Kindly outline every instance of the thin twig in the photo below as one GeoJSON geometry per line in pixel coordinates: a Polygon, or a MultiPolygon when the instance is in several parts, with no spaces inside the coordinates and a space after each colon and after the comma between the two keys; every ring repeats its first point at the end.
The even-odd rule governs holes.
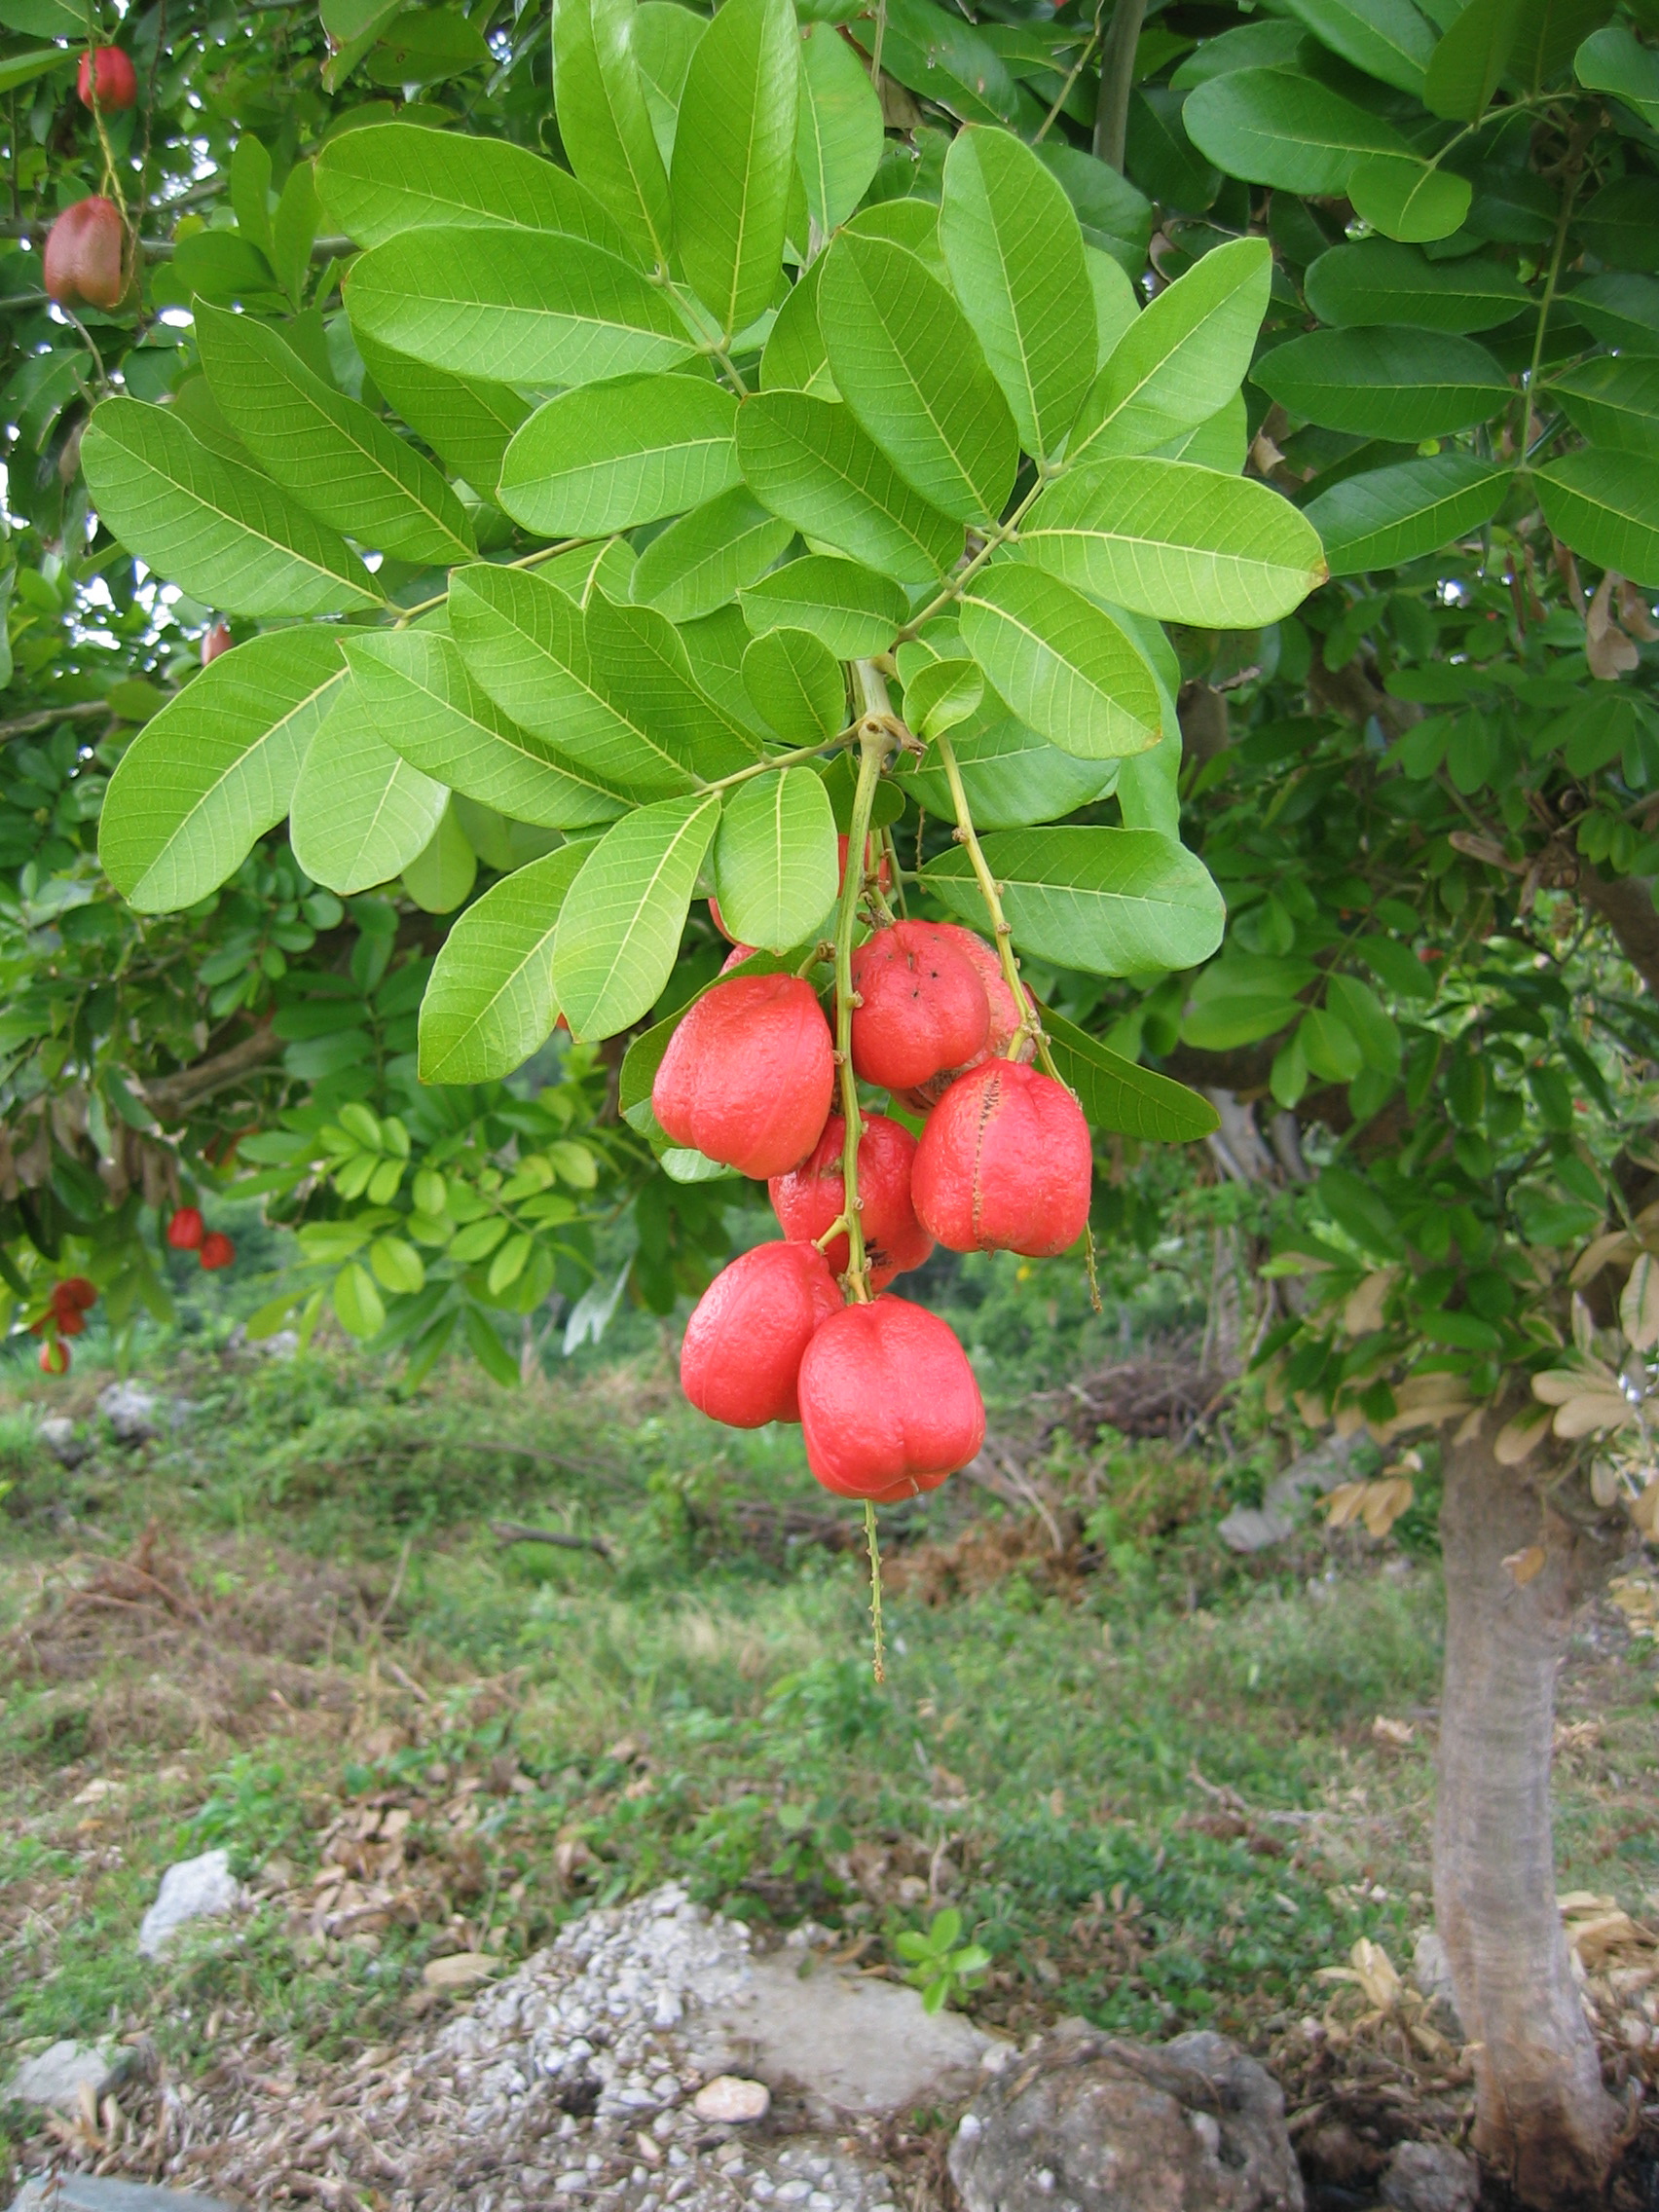
{"type": "Polygon", "coordinates": [[[608,1564],[613,1563],[613,1553],[608,1543],[602,1537],[582,1536],[549,1530],[511,1521],[491,1521],[490,1529],[500,1544],[505,1545],[521,1542],[533,1542],[570,1550],[594,1552],[608,1564]]]}

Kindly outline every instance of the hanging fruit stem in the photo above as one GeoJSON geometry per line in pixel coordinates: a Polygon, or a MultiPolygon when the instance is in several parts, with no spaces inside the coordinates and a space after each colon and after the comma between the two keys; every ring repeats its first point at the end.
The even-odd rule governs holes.
{"type": "Polygon", "coordinates": [[[979,889],[989,914],[999,960],[1020,1019],[1006,1047],[1005,1056],[1015,1060],[1028,1037],[1037,1040],[1040,1050],[1046,1050],[1038,1020],[1025,992],[1012,948],[1012,930],[1002,910],[1000,889],[985,860],[973,821],[960,770],[948,734],[941,732],[932,740],[947,778],[956,818],[955,839],[967,848],[979,889]]]}
{"type": "Polygon", "coordinates": [[[884,1643],[880,1557],[873,1501],[865,1501],[865,1524],[870,1569],[872,1647],[872,1674],[876,1684],[885,1683],[884,1643]]]}

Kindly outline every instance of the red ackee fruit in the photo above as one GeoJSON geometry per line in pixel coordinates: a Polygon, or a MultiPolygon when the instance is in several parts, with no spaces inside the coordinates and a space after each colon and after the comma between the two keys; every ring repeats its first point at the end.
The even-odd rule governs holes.
{"type": "Polygon", "coordinates": [[[55,1339],[42,1345],[39,1356],[39,1366],[42,1373],[54,1377],[60,1377],[68,1371],[71,1361],[69,1346],[58,1340],[55,1339]]]}
{"type": "Polygon", "coordinates": [[[235,1259],[234,1242],[223,1233],[213,1231],[206,1234],[200,1246],[200,1263],[203,1270],[213,1271],[229,1267],[235,1259]]]}
{"type": "Polygon", "coordinates": [[[58,1310],[84,1311],[96,1303],[97,1293],[93,1284],[87,1278],[76,1275],[55,1283],[50,1295],[54,1307],[58,1310]]]}
{"type": "Polygon", "coordinates": [[[86,1321],[84,1313],[75,1308],[56,1309],[55,1315],[57,1332],[64,1337],[77,1337],[85,1331],[86,1321]]]}
{"type": "MultiPolygon", "coordinates": [[[[876,869],[877,886],[883,897],[890,890],[892,879],[891,858],[883,849],[876,869]]],[[[838,887],[844,885],[848,851],[850,840],[849,835],[837,835],[838,887]]],[[[870,840],[866,839],[866,848],[867,872],[870,840]]]]}
{"type": "MultiPolygon", "coordinates": [[[[881,1290],[899,1273],[922,1265],[934,1247],[934,1240],[915,1219],[909,1185],[917,1142],[902,1124],[882,1115],[868,1114],[858,1149],[858,1185],[863,1232],[872,1289],[881,1290]]],[[[787,1238],[809,1244],[822,1237],[844,1209],[843,1156],[845,1121],[832,1114],[811,1158],[791,1173],[771,1179],[769,1195],[787,1238]]],[[[825,1256],[833,1273],[843,1273],[849,1263],[849,1239],[844,1233],[825,1247],[825,1256]]]]}
{"type": "Polygon", "coordinates": [[[997,1059],[973,1070],[953,1083],[927,1121],[912,1172],[912,1195],[918,1218],[939,1240],[956,1251],[1008,1249],[1031,1256],[1051,1256],[1068,1248],[1082,1233],[1088,1219],[1091,1177],[1091,1147],[1088,1123],[1065,1086],[1021,1064],[997,1059]]]}
{"type": "Polygon", "coordinates": [[[798,1394],[809,1466],[821,1485],[840,1495],[889,1502],[934,1488],[976,1456],[984,1438],[985,1419],[980,1394],[966,1354],[948,1324],[924,1309],[890,1295],[866,1305],[848,1306],[826,1320],[809,1343],[800,1365],[798,1394]]]}
{"type": "Polygon", "coordinates": [[[803,978],[775,975],[738,977],[715,985],[691,1008],[673,1035],[653,1082],[652,1104],[657,1121],[672,1140],[758,1179],[786,1172],[806,1158],[822,1134],[832,1095],[833,1066],[830,1029],[811,986],[803,978]]]}
{"type": "Polygon", "coordinates": [[[731,951],[722,964],[720,974],[728,973],[756,954],[756,947],[739,942],[734,942],[731,951]]]}
{"type": "MultiPolygon", "coordinates": [[[[939,931],[974,965],[985,988],[991,1016],[984,1047],[961,1065],[943,1071],[923,1085],[912,1087],[901,1094],[901,1102],[914,1112],[925,1117],[957,1078],[987,1060],[1003,1056],[1021,1020],[1016,1002],[1008,983],[995,948],[977,934],[957,924],[939,924],[939,931]]],[[[1018,1058],[1028,1062],[1035,1056],[1035,1039],[1029,1036],[1021,1043],[1018,1058]]],[[[1025,997],[1034,1010],[1035,1004],[1028,990],[1025,997]]]]}
{"type": "Polygon", "coordinates": [[[217,622],[203,635],[201,645],[201,663],[204,668],[223,654],[233,649],[235,642],[228,625],[222,620],[217,622]]]}
{"type": "Polygon", "coordinates": [[[56,217],[48,234],[43,254],[42,284],[48,295],[60,304],[113,310],[121,303],[127,288],[125,225],[120,211],[109,199],[95,195],[73,204],[56,217]]]}
{"type": "Polygon", "coordinates": [[[136,103],[138,92],[136,73],[129,57],[121,49],[105,47],[82,53],[77,73],[77,93],[83,105],[107,112],[130,110],[136,103]]]}
{"type": "Polygon", "coordinates": [[[984,1048],[989,1029],[989,1005],[981,977],[944,927],[928,921],[904,920],[877,932],[852,956],[852,983],[859,1000],[851,1019],[852,1054],[855,1071],[865,1081],[902,1091],[923,1084],[942,1071],[965,1064],[984,1048]]]}
{"type": "Polygon", "coordinates": [[[682,1348],[681,1377],[687,1399],[712,1418],[733,1426],[753,1428],[773,1420],[798,1421],[797,1377],[804,1351],[817,1329],[841,1308],[841,1297],[825,1259],[808,1244],[770,1241],[738,1257],[718,1275],[691,1314],[682,1348]]]}
{"type": "Polygon", "coordinates": [[[193,1206],[182,1206],[173,1213],[166,1230],[166,1242],[172,1249],[186,1251],[202,1249],[205,1232],[203,1218],[200,1210],[193,1206]]]}

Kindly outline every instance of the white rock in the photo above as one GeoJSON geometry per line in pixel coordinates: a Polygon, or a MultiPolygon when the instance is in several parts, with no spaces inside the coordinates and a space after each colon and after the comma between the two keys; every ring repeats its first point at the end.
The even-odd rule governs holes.
{"type": "Polygon", "coordinates": [[[108,1421],[118,1441],[126,1445],[134,1446],[154,1439],[160,1433],[154,1416],[157,1400],[155,1394],[135,1384],[117,1382],[107,1386],[97,1399],[97,1407],[108,1421]]]}
{"type": "Polygon", "coordinates": [[[50,1416],[39,1423],[38,1434],[48,1450],[64,1467],[73,1468],[88,1457],[92,1450],[91,1444],[77,1435],[77,1423],[66,1415],[50,1416]]]}
{"type": "Polygon", "coordinates": [[[106,2050],[62,2040],[18,2067],[3,2092],[6,2099],[73,2115],[77,2109],[83,2083],[97,2100],[112,2086],[118,2076],[118,2065],[106,2050]]]}
{"type": "Polygon", "coordinates": [[[764,2083],[736,2076],[722,2074],[706,2083],[698,2091],[693,2101],[693,2109],[697,2117],[705,2120],[736,2123],[756,2120],[765,2117],[770,2107],[770,2092],[764,2083]]]}
{"type": "Polygon", "coordinates": [[[158,1957],[178,1929],[197,1919],[222,1916],[237,1910],[242,1900],[240,1886],[230,1871],[228,1850],[218,1848],[166,1868],[157,1899],[145,1914],[139,1933],[138,1947],[145,1956],[158,1957]]]}

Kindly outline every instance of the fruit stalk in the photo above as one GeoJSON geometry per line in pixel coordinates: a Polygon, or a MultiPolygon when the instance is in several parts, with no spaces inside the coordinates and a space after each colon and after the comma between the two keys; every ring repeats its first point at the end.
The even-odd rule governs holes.
{"type": "Polygon", "coordinates": [[[854,663],[863,710],[858,726],[860,761],[835,934],[835,1042],[844,1127],[843,1202],[849,1244],[847,1285],[854,1303],[869,1303],[870,1291],[858,1195],[858,1147],[864,1129],[852,1058],[851,1024],[855,1005],[851,970],[853,941],[864,886],[864,868],[852,865],[852,856],[864,854],[870,828],[876,787],[891,742],[891,714],[883,679],[868,663],[854,663]]]}
{"type": "Polygon", "coordinates": [[[973,824],[968,799],[950,737],[941,731],[932,740],[947,778],[956,818],[955,839],[966,847],[993,926],[993,934],[1004,977],[1022,1018],[1005,1048],[1005,1057],[1017,1060],[1027,1038],[1035,1038],[1043,1049],[1041,1030],[1024,990],[1012,949],[1012,931],[1002,909],[999,887],[989,869],[973,824]]]}
{"type": "Polygon", "coordinates": [[[877,1684],[885,1683],[884,1644],[880,1558],[874,1504],[866,1498],[864,1509],[866,1532],[870,1568],[871,1588],[870,1609],[872,1634],[872,1676],[877,1684]]]}

